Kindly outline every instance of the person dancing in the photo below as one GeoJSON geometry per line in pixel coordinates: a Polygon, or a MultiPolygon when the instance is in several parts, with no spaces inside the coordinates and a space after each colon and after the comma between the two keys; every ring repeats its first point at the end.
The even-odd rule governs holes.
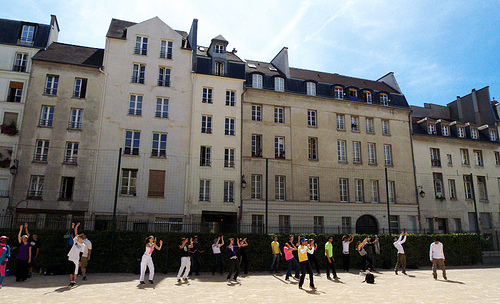
{"type": "Polygon", "coordinates": [[[330,275],[330,271],[331,271],[334,279],[337,280],[339,279],[336,272],[334,260],[333,249],[333,236],[329,236],[327,243],[325,245],[325,255],[327,264],[326,269],[327,267],[327,279],[331,279],[330,275]]]}
{"type": "Polygon", "coordinates": [[[408,232],[402,232],[398,239],[398,237],[394,237],[394,241],[393,245],[397,250],[398,251],[397,256],[397,262],[395,266],[395,274],[398,275],[398,270],[401,265],[402,269],[402,273],[406,275],[406,257],[404,249],[402,245],[406,240],[407,235],[408,237],[408,232]]]}
{"type": "Polygon", "coordinates": [[[0,239],[0,290],[3,286],[3,281],[5,277],[6,265],[8,261],[8,259],[11,255],[11,251],[10,247],[7,243],[9,239],[7,236],[1,236],[0,239]]]}
{"type": "Polygon", "coordinates": [[[301,244],[298,248],[298,253],[301,270],[301,274],[299,282],[299,289],[303,289],[302,288],[305,278],[306,272],[309,274],[310,286],[311,289],[317,289],[314,285],[313,271],[311,266],[308,260],[308,256],[307,254],[311,247],[308,243],[308,240],[305,238],[301,239],[299,235],[298,239],[301,244]]]}
{"type": "Polygon", "coordinates": [[[181,280],[181,276],[184,281],[187,281],[190,270],[191,262],[189,249],[190,251],[193,246],[193,239],[188,240],[188,238],[183,238],[182,241],[181,245],[179,247],[181,254],[181,265],[178,272],[177,276],[177,280],[180,284],[181,280]],[[188,241],[190,242],[190,245],[187,245],[188,241]]]}
{"type": "Polygon", "coordinates": [[[318,261],[315,254],[318,246],[314,240],[315,239],[310,239],[309,241],[311,249],[308,251],[308,259],[313,263],[314,263],[317,273],[318,277],[320,274],[320,269],[318,261]]]}
{"type": "Polygon", "coordinates": [[[232,275],[233,277],[233,281],[238,282],[237,278],[241,270],[238,258],[236,251],[240,248],[246,246],[246,245],[240,243],[238,238],[236,238],[236,247],[235,244],[235,240],[234,238],[230,238],[230,242],[228,246],[227,245],[227,250],[230,261],[231,262],[230,271],[227,277],[227,282],[230,282],[232,275]],[[234,272],[234,277],[233,275],[234,272]]]}
{"type": "Polygon", "coordinates": [[[149,268],[149,283],[154,284],[153,277],[154,279],[154,265],[151,256],[154,250],[154,249],[161,250],[163,242],[164,241],[160,240],[160,246],[156,246],[156,238],[153,236],[149,236],[149,237],[145,239],[146,244],[146,248],[141,260],[140,269],[140,284],[145,284],[144,280],[146,269],[147,268],[149,268]]]}
{"type": "Polygon", "coordinates": [[[352,234],[349,238],[348,234],[343,236],[342,247],[343,268],[344,272],[348,272],[349,271],[350,263],[350,244],[354,239],[354,234],[352,234]]]}

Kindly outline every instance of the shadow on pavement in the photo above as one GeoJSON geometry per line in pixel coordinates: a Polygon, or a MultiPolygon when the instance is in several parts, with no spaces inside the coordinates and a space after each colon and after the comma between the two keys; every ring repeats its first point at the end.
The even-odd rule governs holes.
{"type": "Polygon", "coordinates": [[[452,283],[466,285],[464,282],[449,280],[440,280],[440,281],[448,283],[452,283]]]}

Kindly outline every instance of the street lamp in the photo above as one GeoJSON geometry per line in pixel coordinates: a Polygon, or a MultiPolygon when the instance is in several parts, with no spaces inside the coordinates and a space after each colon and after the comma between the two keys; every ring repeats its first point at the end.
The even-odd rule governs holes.
{"type": "Polygon", "coordinates": [[[422,186],[418,186],[418,191],[421,198],[424,198],[426,193],[423,191],[423,187],[422,186]]]}
{"type": "Polygon", "coordinates": [[[246,188],[247,184],[246,180],[245,182],[245,177],[246,176],[242,175],[241,187],[244,188],[246,188]]]}
{"type": "Polygon", "coordinates": [[[16,175],[18,171],[18,162],[20,162],[16,159],[14,159],[13,164],[10,168],[10,172],[12,175],[16,175]]]}

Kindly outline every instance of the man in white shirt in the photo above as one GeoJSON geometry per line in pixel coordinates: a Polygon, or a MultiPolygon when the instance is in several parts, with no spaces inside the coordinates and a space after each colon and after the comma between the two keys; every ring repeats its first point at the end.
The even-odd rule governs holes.
{"type": "Polygon", "coordinates": [[[445,258],[443,249],[443,245],[437,237],[434,242],[430,244],[430,260],[433,264],[433,275],[434,279],[437,279],[437,266],[441,267],[443,277],[446,281],[447,280],[446,273],[445,262],[444,264],[445,258]]]}
{"type": "Polygon", "coordinates": [[[83,239],[83,243],[85,244],[85,248],[82,255],[81,260],[80,258],[82,276],[82,280],[86,281],[87,280],[86,273],[86,269],[88,265],[88,261],[90,260],[92,249],[92,244],[90,240],[88,240],[86,234],[82,232],[81,235],[83,239]]]}
{"type": "Polygon", "coordinates": [[[402,269],[402,273],[406,275],[406,257],[404,249],[402,245],[406,240],[406,236],[408,236],[408,232],[402,232],[398,239],[398,237],[394,237],[394,241],[393,245],[397,250],[398,251],[397,256],[397,262],[395,268],[395,274],[398,275],[398,270],[401,265],[402,269]]]}

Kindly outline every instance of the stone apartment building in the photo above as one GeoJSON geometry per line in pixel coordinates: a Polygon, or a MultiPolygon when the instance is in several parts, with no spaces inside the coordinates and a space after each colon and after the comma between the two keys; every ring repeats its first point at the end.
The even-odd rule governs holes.
{"type": "Polygon", "coordinates": [[[498,130],[499,124],[498,104],[491,101],[488,87],[473,91],[466,96],[460,97],[444,106],[426,103],[423,107],[412,106],[412,133],[418,191],[426,194],[420,201],[423,230],[427,232],[445,233],[458,232],[476,232],[478,228],[482,232],[488,232],[500,226],[500,146],[498,130]]]}
{"type": "Polygon", "coordinates": [[[13,176],[8,168],[13,167],[13,173],[15,173],[18,163],[16,158],[20,127],[23,121],[23,115],[32,64],[31,60],[38,51],[45,48],[58,39],[59,27],[56,16],[51,15],[50,24],[42,24],[26,21],[0,19],[0,120],[1,124],[0,143],[0,211],[9,213],[13,211],[11,207],[12,201],[13,176]]]}
{"type": "Polygon", "coordinates": [[[25,108],[25,114],[20,132],[20,139],[18,152],[19,166],[16,178],[16,184],[12,206],[22,220],[35,223],[39,226],[49,228],[66,228],[66,223],[60,219],[83,218],[90,209],[91,191],[94,180],[93,173],[96,168],[96,152],[102,103],[103,75],[101,71],[104,49],[78,46],[54,42],[45,50],[40,51],[32,58],[31,77],[25,108]]]}
{"type": "Polygon", "coordinates": [[[265,225],[267,212],[269,232],[289,233],[292,226],[297,232],[302,225],[308,232],[313,225],[315,232],[344,233],[378,233],[387,232],[389,221],[386,204],[389,200],[391,229],[394,233],[403,228],[416,230],[418,211],[411,148],[409,117],[411,110],[392,72],[376,81],[289,67],[287,48],[283,48],[271,62],[247,61],[245,91],[243,95],[242,173],[251,186],[243,190],[243,225],[259,232],[265,225]],[[385,168],[388,172],[386,187],[385,168]]]}

